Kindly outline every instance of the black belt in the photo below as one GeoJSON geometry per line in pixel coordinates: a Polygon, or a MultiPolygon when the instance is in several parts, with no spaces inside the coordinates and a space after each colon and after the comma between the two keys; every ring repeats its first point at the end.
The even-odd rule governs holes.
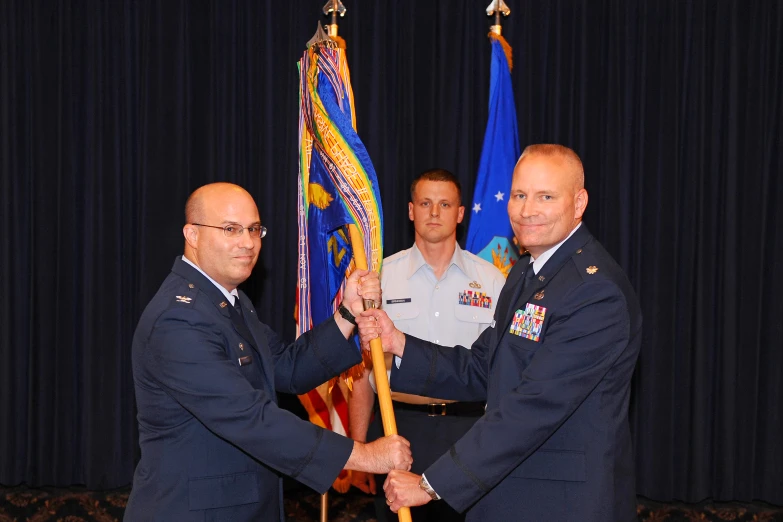
{"type": "Polygon", "coordinates": [[[442,403],[418,404],[412,404],[396,401],[392,401],[394,410],[411,411],[425,413],[429,416],[446,416],[479,417],[485,413],[485,403],[481,402],[464,402],[442,403]]]}

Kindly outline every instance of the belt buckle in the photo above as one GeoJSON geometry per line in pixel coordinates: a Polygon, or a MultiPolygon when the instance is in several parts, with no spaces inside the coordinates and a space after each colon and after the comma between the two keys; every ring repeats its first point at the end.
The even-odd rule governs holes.
{"type": "Polygon", "coordinates": [[[439,416],[446,416],[446,403],[430,403],[427,405],[428,409],[427,413],[429,417],[439,416]]]}

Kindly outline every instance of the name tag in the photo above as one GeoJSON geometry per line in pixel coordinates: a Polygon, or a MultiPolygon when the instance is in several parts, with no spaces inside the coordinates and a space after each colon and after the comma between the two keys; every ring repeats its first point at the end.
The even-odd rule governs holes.
{"type": "Polygon", "coordinates": [[[392,304],[409,303],[411,302],[411,298],[400,298],[396,299],[388,299],[386,300],[386,304],[392,304]]]}
{"type": "Polygon", "coordinates": [[[238,357],[238,362],[240,366],[244,366],[247,365],[252,364],[252,358],[253,357],[249,356],[238,357]]]}

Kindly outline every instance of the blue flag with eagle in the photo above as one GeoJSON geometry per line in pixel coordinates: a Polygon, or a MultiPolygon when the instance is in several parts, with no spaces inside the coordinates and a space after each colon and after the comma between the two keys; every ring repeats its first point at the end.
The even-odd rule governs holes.
{"type": "Polygon", "coordinates": [[[508,217],[507,206],[514,166],[520,155],[520,150],[515,105],[511,81],[511,48],[502,36],[490,33],[492,51],[490,73],[489,114],[476,182],[466,245],[466,249],[492,263],[507,276],[520,254],[508,217]]]}

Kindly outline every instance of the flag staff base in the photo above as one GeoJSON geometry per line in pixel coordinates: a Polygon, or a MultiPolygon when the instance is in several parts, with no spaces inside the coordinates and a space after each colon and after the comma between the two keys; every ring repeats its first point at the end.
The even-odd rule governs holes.
{"type": "Polygon", "coordinates": [[[328,509],[329,505],[328,496],[328,491],[321,495],[321,507],[320,522],[328,522],[328,509]]]}

